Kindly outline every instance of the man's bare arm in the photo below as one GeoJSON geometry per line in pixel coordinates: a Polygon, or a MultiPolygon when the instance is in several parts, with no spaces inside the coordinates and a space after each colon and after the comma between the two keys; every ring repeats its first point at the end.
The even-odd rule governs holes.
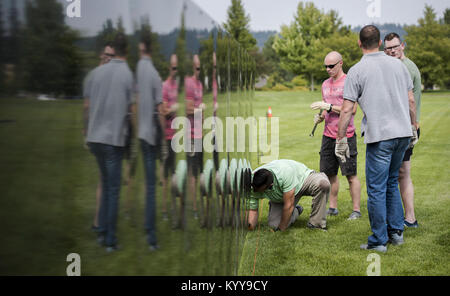
{"type": "Polygon", "coordinates": [[[246,213],[248,213],[248,229],[250,230],[254,230],[256,228],[258,220],[258,210],[250,210],[246,213]]]}
{"type": "Polygon", "coordinates": [[[348,125],[350,122],[352,116],[355,103],[355,102],[348,100],[343,99],[345,100],[341,108],[341,110],[338,125],[338,132],[337,139],[341,139],[345,137],[346,137],[346,133],[348,125]]]}
{"type": "Polygon", "coordinates": [[[295,196],[294,198],[295,188],[291,190],[291,191],[283,193],[283,210],[281,220],[278,228],[283,231],[287,229],[294,209],[294,204],[295,196]]]}
{"type": "Polygon", "coordinates": [[[410,116],[411,122],[411,124],[415,126],[417,129],[416,114],[416,108],[413,91],[411,90],[409,91],[408,91],[409,109],[410,116]]]}

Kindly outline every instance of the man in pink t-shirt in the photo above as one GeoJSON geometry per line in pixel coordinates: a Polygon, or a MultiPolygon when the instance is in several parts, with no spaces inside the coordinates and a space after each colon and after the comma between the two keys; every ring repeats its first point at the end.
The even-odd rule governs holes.
{"type": "Polygon", "coordinates": [[[169,76],[166,81],[164,81],[162,88],[163,114],[165,117],[165,139],[168,152],[163,160],[163,164],[161,167],[161,177],[163,188],[163,201],[162,205],[163,219],[168,220],[167,209],[168,184],[167,180],[170,174],[172,175],[175,171],[175,166],[176,156],[174,151],[171,146],[171,141],[176,131],[171,126],[173,119],[176,117],[178,108],[178,84],[176,78],[178,68],[177,65],[177,57],[174,53],[170,58],[169,76]]]}
{"type": "Polygon", "coordinates": [[[319,109],[323,110],[321,115],[317,114],[314,119],[314,123],[319,123],[325,120],[325,124],[320,153],[320,171],[325,173],[331,182],[330,203],[328,211],[328,215],[338,215],[337,202],[339,187],[339,181],[337,174],[340,166],[342,175],[346,176],[349,184],[351,197],[353,204],[353,211],[350,215],[349,220],[357,219],[361,217],[360,208],[360,197],[361,187],[360,182],[357,176],[357,149],[356,136],[353,116],[356,112],[357,104],[353,110],[353,115],[347,129],[347,136],[350,149],[350,157],[344,164],[335,156],[335,148],[338,126],[339,116],[343,102],[343,94],[346,75],[343,71],[342,67],[343,63],[342,56],[337,52],[333,51],[328,54],[325,59],[325,67],[330,78],[324,81],[322,85],[322,93],[323,101],[316,102],[311,105],[311,109],[319,109]]]}
{"type": "Polygon", "coordinates": [[[200,80],[200,75],[201,67],[200,60],[198,55],[193,55],[193,76],[185,78],[186,115],[190,122],[191,126],[191,152],[188,151],[186,157],[188,168],[189,183],[188,192],[192,195],[194,218],[198,219],[197,210],[197,190],[198,176],[203,172],[203,155],[202,148],[203,150],[202,138],[203,112],[205,109],[205,105],[203,102],[203,88],[202,83],[200,80]],[[196,121],[193,119],[202,119],[196,121]]]}

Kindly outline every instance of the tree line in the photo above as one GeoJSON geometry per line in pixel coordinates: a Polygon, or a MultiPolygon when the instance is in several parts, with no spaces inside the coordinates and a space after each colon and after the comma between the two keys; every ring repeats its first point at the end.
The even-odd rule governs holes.
{"type": "MultiPolygon", "coordinates": [[[[327,73],[323,69],[323,60],[327,53],[334,50],[342,54],[344,62],[344,72],[360,60],[362,54],[357,44],[359,28],[352,28],[343,24],[342,20],[335,10],[325,11],[320,10],[311,2],[299,2],[294,18],[289,25],[281,26],[280,33],[272,35],[264,45],[262,51],[255,50],[256,40],[249,35],[249,26],[250,16],[245,13],[241,0],[232,0],[228,13],[228,21],[224,26],[240,43],[244,45],[256,61],[258,74],[268,76],[266,89],[282,90],[287,89],[316,89],[324,79],[328,78],[327,73]]],[[[446,9],[443,17],[439,19],[431,6],[425,5],[423,17],[419,19],[417,25],[404,26],[389,24],[382,27],[388,30],[393,30],[405,39],[407,56],[413,60],[421,71],[423,85],[425,89],[431,89],[435,86],[450,89],[450,63],[448,63],[450,52],[450,9],[446,9]]],[[[384,35],[390,33],[386,31],[384,35]]]]}
{"type": "MultiPolygon", "coordinates": [[[[128,36],[129,40],[128,63],[133,70],[139,58],[138,49],[139,38],[143,34],[150,34],[153,42],[152,53],[155,65],[163,79],[168,73],[168,44],[173,43],[169,51],[177,54],[180,66],[179,73],[180,77],[189,74],[192,67],[190,63],[193,52],[198,50],[204,60],[205,68],[201,76],[208,75],[212,68],[211,56],[213,50],[220,52],[231,48],[232,56],[224,59],[222,63],[218,63],[218,71],[225,78],[227,73],[237,78],[239,71],[255,73],[245,84],[248,88],[259,75],[268,77],[266,88],[277,89],[318,89],[318,85],[328,76],[323,69],[323,59],[328,51],[337,50],[343,55],[345,72],[361,59],[361,52],[357,45],[358,33],[344,24],[336,11],[321,11],[311,2],[299,2],[294,18],[290,24],[281,26],[279,33],[271,36],[260,51],[256,40],[250,31],[250,17],[245,11],[241,0],[232,0],[227,12],[228,17],[222,28],[209,32],[202,32],[203,40],[191,40],[195,34],[185,29],[184,22],[184,14],[180,15],[181,19],[181,26],[164,40],[165,44],[161,45],[162,38],[153,32],[148,18],[141,19],[135,26],[134,32],[128,36]],[[229,41],[229,36],[236,41],[229,41]]],[[[64,8],[55,0],[43,0],[27,1],[25,9],[25,23],[20,23],[15,1],[11,0],[10,7],[7,13],[8,28],[0,17],[0,89],[3,94],[16,94],[21,90],[32,93],[43,93],[55,96],[80,96],[83,77],[86,72],[98,64],[98,54],[105,43],[112,40],[117,32],[125,32],[121,17],[116,20],[108,19],[93,40],[89,42],[76,31],[65,24],[64,8]],[[87,51],[82,44],[90,46],[87,51]]],[[[439,19],[431,6],[426,5],[423,17],[419,19],[417,24],[403,27],[405,33],[400,32],[407,44],[406,53],[420,69],[425,89],[431,89],[435,86],[450,89],[450,65],[448,61],[450,57],[450,9],[446,9],[443,17],[439,19]]],[[[232,90],[244,84],[235,80],[224,81],[223,86],[232,90]]],[[[0,2],[0,16],[4,13],[3,2],[0,2]]]]}

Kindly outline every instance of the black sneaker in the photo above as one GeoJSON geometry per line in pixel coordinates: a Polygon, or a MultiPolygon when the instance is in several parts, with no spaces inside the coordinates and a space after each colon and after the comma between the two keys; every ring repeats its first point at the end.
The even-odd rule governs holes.
{"type": "Polygon", "coordinates": [[[107,246],[106,248],[106,252],[108,253],[112,253],[117,251],[121,248],[118,247],[120,246],[114,245],[110,246],[107,246]]]}
{"type": "Polygon", "coordinates": [[[302,206],[298,205],[294,207],[298,210],[298,215],[300,216],[302,214],[303,210],[304,210],[302,206]]]}
{"type": "Polygon", "coordinates": [[[348,219],[346,220],[354,220],[358,219],[362,216],[360,212],[357,211],[353,211],[350,215],[348,219]]]}
{"type": "Polygon", "coordinates": [[[91,231],[95,233],[99,233],[100,231],[100,230],[99,226],[92,225],[91,227],[91,231]]]}
{"type": "Polygon", "coordinates": [[[99,245],[103,247],[104,246],[106,246],[106,235],[103,233],[98,233],[97,238],[97,242],[99,245]]]}
{"type": "Polygon", "coordinates": [[[308,228],[311,229],[319,229],[325,231],[329,230],[326,228],[328,227],[324,227],[316,226],[308,222],[307,225],[308,228]]]}
{"type": "Polygon", "coordinates": [[[369,250],[378,251],[376,252],[386,253],[387,251],[387,247],[384,245],[374,245],[362,244],[361,246],[360,244],[360,249],[369,250]]]}
{"type": "Polygon", "coordinates": [[[398,230],[399,231],[394,231],[389,233],[388,236],[389,238],[388,242],[393,245],[400,245],[404,243],[403,235],[402,231],[398,230]]]}
{"type": "Polygon", "coordinates": [[[156,251],[161,248],[160,247],[158,244],[153,244],[155,245],[149,245],[149,250],[152,252],[156,251]]]}
{"type": "Polygon", "coordinates": [[[337,208],[329,208],[327,212],[327,215],[333,216],[337,216],[339,212],[337,208]]]}
{"type": "Polygon", "coordinates": [[[416,220],[415,222],[411,223],[407,222],[409,221],[404,220],[404,226],[410,228],[418,228],[418,221],[416,220]]]}

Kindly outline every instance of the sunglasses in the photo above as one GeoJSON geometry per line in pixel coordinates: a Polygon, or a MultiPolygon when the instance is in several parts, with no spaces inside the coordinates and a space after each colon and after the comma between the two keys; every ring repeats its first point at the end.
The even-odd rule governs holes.
{"type": "Polygon", "coordinates": [[[171,69],[174,71],[178,70],[177,69],[177,67],[172,67],[171,69]]]}
{"type": "Polygon", "coordinates": [[[325,65],[323,66],[327,69],[328,68],[332,69],[340,62],[339,60],[336,64],[332,65],[325,65]]]}
{"type": "Polygon", "coordinates": [[[198,67],[194,69],[196,69],[196,71],[200,71],[201,69],[202,68],[198,67]]]}
{"type": "Polygon", "coordinates": [[[103,55],[110,57],[115,57],[115,55],[113,54],[106,53],[103,55]]]}

